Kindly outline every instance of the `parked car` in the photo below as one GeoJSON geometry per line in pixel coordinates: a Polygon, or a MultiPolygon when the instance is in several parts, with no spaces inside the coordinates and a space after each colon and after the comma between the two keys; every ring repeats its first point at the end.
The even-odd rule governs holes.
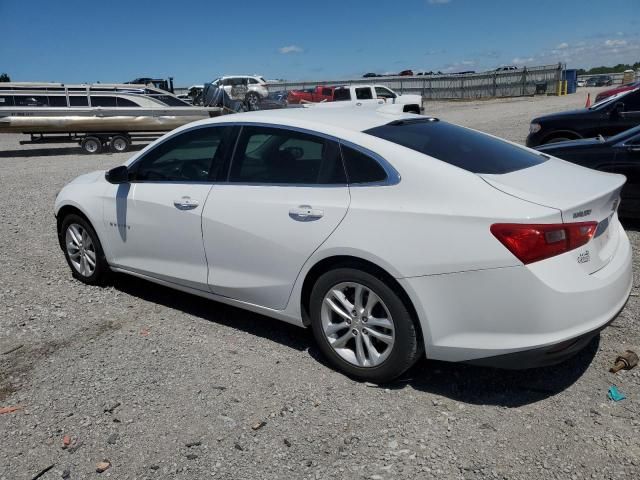
{"type": "Polygon", "coordinates": [[[586,86],[591,87],[595,87],[608,86],[612,85],[613,81],[611,76],[607,75],[601,75],[597,76],[588,78],[586,82],[586,86]]]}
{"type": "Polygon", "coordinates": [[[369,109],[319,109],[315,107],[243,113],[195,122],[174,130],[114,169],[84,174],[65,186],[56,197],[55,210],[60,245],[74,277],[91,286],[102,282],[114,270],[312,329],[318,347],[332,365],[356,379],[380,382],[394,379],[422,357],[521,368],[557,363],[580,350],[617,315],[628,298],[632,283],[632,254],[629,241],[615,213],[623,177],[580,167],[496,138],[435,119],[406,114],[392,115],[369,109]]]}
{"type": "Polygon", "coordinates": [[[519,67],[515,66],[502,66],[495,69],[496,72],[509,71],[514,71],[519,70],[519,67]]]}
{"type": "Polygon", "coordinates": [[[363,75],[363,78],[373,78],[381,76],[381,75],[372,72],[368,72],[363,75]]]}
{"type": "Polygon", "coordinates": [[[602,137],[569,141],[549,144],[537,147],[539,151],[580,165],[602,171],[622,174],[626,176],[627,181],[622,191],[619,209],[621,217],[636,220],[640,219],[640,126],[638,126],[606,139],[602,137]]]}
{"type": "Polygon", "coordinates": [[[320,102],[333,101],[333,92],[335,87],[329,86],[315,86],[317,87],[301,90],[291,90],[288,94],[288,103],[293,104],[297,104],[303,102],[310,102],[315,103],[320,102]]]}
{"type": "Polygon", "coordinates": [[[584,79],[578,79],[577,82],[577,87],[585,87],[586,85],[586,80],[584,79]]]}
{"type": "Polygon", "coordinates": [[[344,102],[348,102],[355,106],[359,106],[371,104],[376,104],[383,105],[388,103],[404,105],[403,110],[407,112],[419,114],[422,112],[422,97],[419,95],[404,95],[398,94],[386,86],[378,85],[352,85],[335,87],[333,94],[333,102],[328,104],[318,104],[321,106],[329,108],[340,107],[344,106],[344,102]]]}
{"type": "Polygon", "coordinates": [[[527,146],[534,147],[547,143],[586,138],[590,138],[602,135],[606,137],[618,134],[640,124],[640,87],[636,89],[609,97],[600,103],[596,103],[589,108],[557,113],[534,118],[530,125],[530,132],[526,141],[527,146]]]}
{"type": "Polygon", "coordinates": [[[215,79],[211,84],[216,87],[222,87],[231,99],[244,101],[252,110],[262,100],[268,98],[268,89],[265,81],[263,77],[257,76],[238,75],[236,76],[225,76],[215,79]]]}
{"type": "Polygon", "coordinates": [[[400,72],[399,72],[398,76],[414,76],[414,75],[413,71],[408,69],[409,70],[404,70],[400,72]]]}
{"type": "Polygon", "coordinates": [[[613,95],[624,92],[632,90],[640,86],[640,80],[623,85],[598,93],[595,100],[597,103],[613,95]]]}

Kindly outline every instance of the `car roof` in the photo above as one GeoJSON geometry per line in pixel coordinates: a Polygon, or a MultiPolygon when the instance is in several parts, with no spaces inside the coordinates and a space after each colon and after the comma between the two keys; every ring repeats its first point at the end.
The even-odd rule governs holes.
{"type": "Polygon", "coordinates": [[[312,106],[307,108],[290,108],[239,113],[202,121],[202,123],[239,123],[243,122],[275,124],[329,132],[336,129],[360,132],[389,123],[395,120],[416,118],[416,114],[385,111],[384,107],[378,109],[353,107],[335,108],[325,108],[312,106]]]}

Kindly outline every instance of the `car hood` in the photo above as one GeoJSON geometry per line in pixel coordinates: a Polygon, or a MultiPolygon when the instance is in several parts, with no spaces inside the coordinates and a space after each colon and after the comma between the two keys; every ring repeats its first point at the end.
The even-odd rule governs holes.
{"type": "Polygon", "coordinates": [[[95,183],[101,180],[105,180],[105,170],[98,170],[86,174],[80,175],[73,180],[67,185],[76,184],[88,184],[95,183]]]}
{"type": "Polygon", "coordinates": [[[564,120],[570,118],[574,118],[583,116],[591,111],[587,109],[583,108],[582,109],[560,112],[537,117],[532,120],[532,123],[542,123],[558,120],[564,120]]]}
{"type": "Polygon", "coordinates": [[[547,152],[553,155],[553,152],[557,150],[579,149],[586,148],[592,146],[600,146],[604,144],[597,138],[590,138],[588,139],[581,139],[558,142],[555,142],[536,147],[536,150],[543,152],[547,152]]]}

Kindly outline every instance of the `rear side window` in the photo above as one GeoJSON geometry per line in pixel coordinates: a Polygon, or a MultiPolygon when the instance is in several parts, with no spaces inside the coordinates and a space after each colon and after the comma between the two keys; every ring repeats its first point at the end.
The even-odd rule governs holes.
{"type": "Polygon", "coordinates": [[[357,99],[364,100],[369,99],[373,99],[373,97],[372,92],[370,87],[361,87],[355,89],[357,99]]]}
{"type": "Polygon", "coordinates": [[[487,135],[444,122],[430,119],[416,121],[406,120],[399,120],[364,132],[419,152],[476,174],[504,174],[530,167],[545,162],[546,158],[539,154],[533,153],[504,141],[493,138],[487,135]]]}
{"type": "Polygon", "coordinates": [[[346,180],[343,166],[340,159],[339,148],[336,142],[310,134],[285,129],[245,126],[238,141],[229,177],[229,182],[260,184],[345,184],[346,180]]]}
{"type": "Polygon", "coordinates": [[[350,90],[347,88],[339,88],[334,90],[334,101],[340,101],[351,100],[350,90]]]}
{"type": "Polygon", "coordinates": [[[332,90],[329,88],[323,88],[322,91],[322,95],[325,96],[331,96],[332,94],[332,90]]]}
{"type": "Polygon", "coordinates": [[[376,160],[360,151],[341,144],[342,157],[347,171],[348,180],[350,184],[375,183],[384,181],[388,178],[384,169],[376,160]]]}

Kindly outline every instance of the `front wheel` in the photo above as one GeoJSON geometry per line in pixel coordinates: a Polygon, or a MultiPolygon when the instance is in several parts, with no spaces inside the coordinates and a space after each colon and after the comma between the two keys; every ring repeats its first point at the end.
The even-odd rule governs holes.
{"type": "Polygon", "coordinates": [[[341,268],[322,274],[312,290],[310,308],[313,334],[321,350],[333,366],[350,376],[360,380],[379,382],[387,382],[399,376],[414,364],[422,352],[416,326],[405,304],[395,291],[380,279],[364,271],[351,268],[341,268]]]}
{"type": "Polygon", "coordinates": [[[65,257],[74,277],[84,283],[91,285],[103,284],[107,278],[110,270],[107,263],[99,240],[94,230],[87,220],[77,214],[70,214],[64,218],[60,231],[65,257]]]}

